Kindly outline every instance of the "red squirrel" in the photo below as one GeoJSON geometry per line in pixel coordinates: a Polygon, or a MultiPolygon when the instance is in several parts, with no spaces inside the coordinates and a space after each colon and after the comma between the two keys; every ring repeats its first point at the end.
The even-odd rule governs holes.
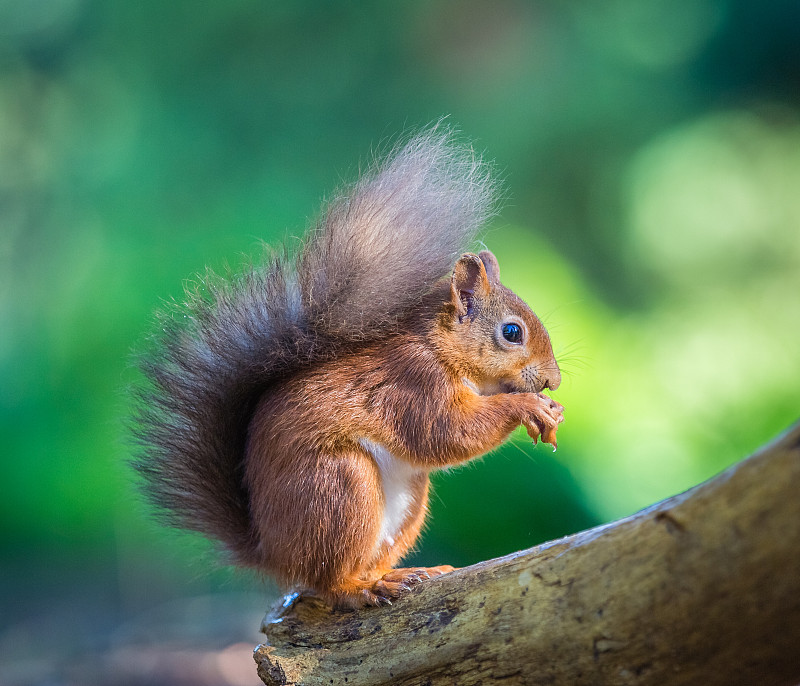
{"type": "Polygon", "coordinates": [[[311,591],[337,607],[388,604],[421,580],[450,571],[453,567],[394,568],[415,542],[426,517],[430,471],[465,462],[498,446],[520,424],[531,437],[554,445],[563,407],[541,392],[559,387],[560,374],[546,329],[528,306],[501,283],[497,259],[488,251],[461,253],[491,213],[495,186],[486,163],[454,142],[450,132],[433,129],[411,138],[334,200],[294,255],[272,254],[263,266],[226,280],[210,275],[188,291],[186,304],[162,315],[152,348],[140,362],[147,381],[138,391],[137,434],[141,449],[135,462],[147,494],[173,525],[199,531],[223,543],[234,563],[268,573],[283,584],[311,591]]]}

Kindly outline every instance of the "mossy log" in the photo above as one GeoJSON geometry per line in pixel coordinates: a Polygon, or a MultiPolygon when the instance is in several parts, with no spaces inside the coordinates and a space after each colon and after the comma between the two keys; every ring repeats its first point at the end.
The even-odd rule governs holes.
{"type": "Polygon", "coordinates": [[[630,517],[527,550],[471,566],[425,582],[391,606],[335,613],[313,598],[300,597],[268,614],[262,628],[268,640],[255,651],[258,672],[265,684],[528,684],[569,685],[787,685],[800,683],[800,423],[759,452],[695,488],[654,505],[630,517]]]}

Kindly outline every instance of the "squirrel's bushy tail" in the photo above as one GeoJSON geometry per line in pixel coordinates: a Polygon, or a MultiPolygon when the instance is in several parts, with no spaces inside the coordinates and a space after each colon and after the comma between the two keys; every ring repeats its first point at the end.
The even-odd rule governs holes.
{"type": "Polygon", "coordinates": [[[271,384],[305,365],[329,358],[353,345],[385,337],[451,267],[491,213],[495,187],[486,165],[468,149],[454,143],[452,132],[438,127],[421,133],[395,149],[351,187],[336,197],[295,255],[272,255],[265,265],[225,280],[210,274],[187,290],[187,302],[159,316],[159,327],[140,363],[147,381],[137,390],[136,436],[140,449],[134,464],[143,477],[145,492],[173,525],[202,532],[222,542],[240,565],[254,563],[248,499],[242,484],[242,466],[247,429],[256,402],[271,384]]]}

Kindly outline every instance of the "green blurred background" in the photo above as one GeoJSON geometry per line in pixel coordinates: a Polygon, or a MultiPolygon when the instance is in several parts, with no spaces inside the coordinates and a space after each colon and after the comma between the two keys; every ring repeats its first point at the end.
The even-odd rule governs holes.
{"type": "Polygon", "coordinates": [[[567,407],[556,454],[517,435],[510,444],[475,464],[437,476],[430,524],[414,561],[462,565],[513,551],[624,515],[692,486],[745,456],[798,418],[800,402],[800,4],[791,1],[699,0],[339,2],[0,0],[0,549],[0,682],[11,684],[257,683],[249,656],[261,614],[279,593],[270,583],[219,567],[210,545],[153,524],[131,481],[124,423],[131,407],[125,390],[137,377],[128,360],[163,300],[181,297],[183,280],[205,268],[239,264],[266,242],[300,234],[326,194],[355,175],[377,146],[446,115],[501,171],[508,200],[483,239],[500,259],[504,280],[533,306],[550,330],[566,379],[554,396],[567,407]],[[193,661],[188,641],[205,655],[193,661]]]}

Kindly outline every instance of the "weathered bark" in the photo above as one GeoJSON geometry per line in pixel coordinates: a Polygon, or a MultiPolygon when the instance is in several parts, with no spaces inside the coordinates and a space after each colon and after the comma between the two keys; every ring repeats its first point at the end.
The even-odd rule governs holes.
{"type": "Polygon", "coordinates": [[[486,683],[574,685],[587,684],[786,685],[800,683],[800,427],[799,423],[771,445],[705,483],[625,519],[505,557],[481,563],[426,582],[390,607],[352,612],[331,612],[313,598],[301,598],[267,616],[263,628],[269,641],[255,650],[259,675],[266,684],[473,684],[486,683]]]}

